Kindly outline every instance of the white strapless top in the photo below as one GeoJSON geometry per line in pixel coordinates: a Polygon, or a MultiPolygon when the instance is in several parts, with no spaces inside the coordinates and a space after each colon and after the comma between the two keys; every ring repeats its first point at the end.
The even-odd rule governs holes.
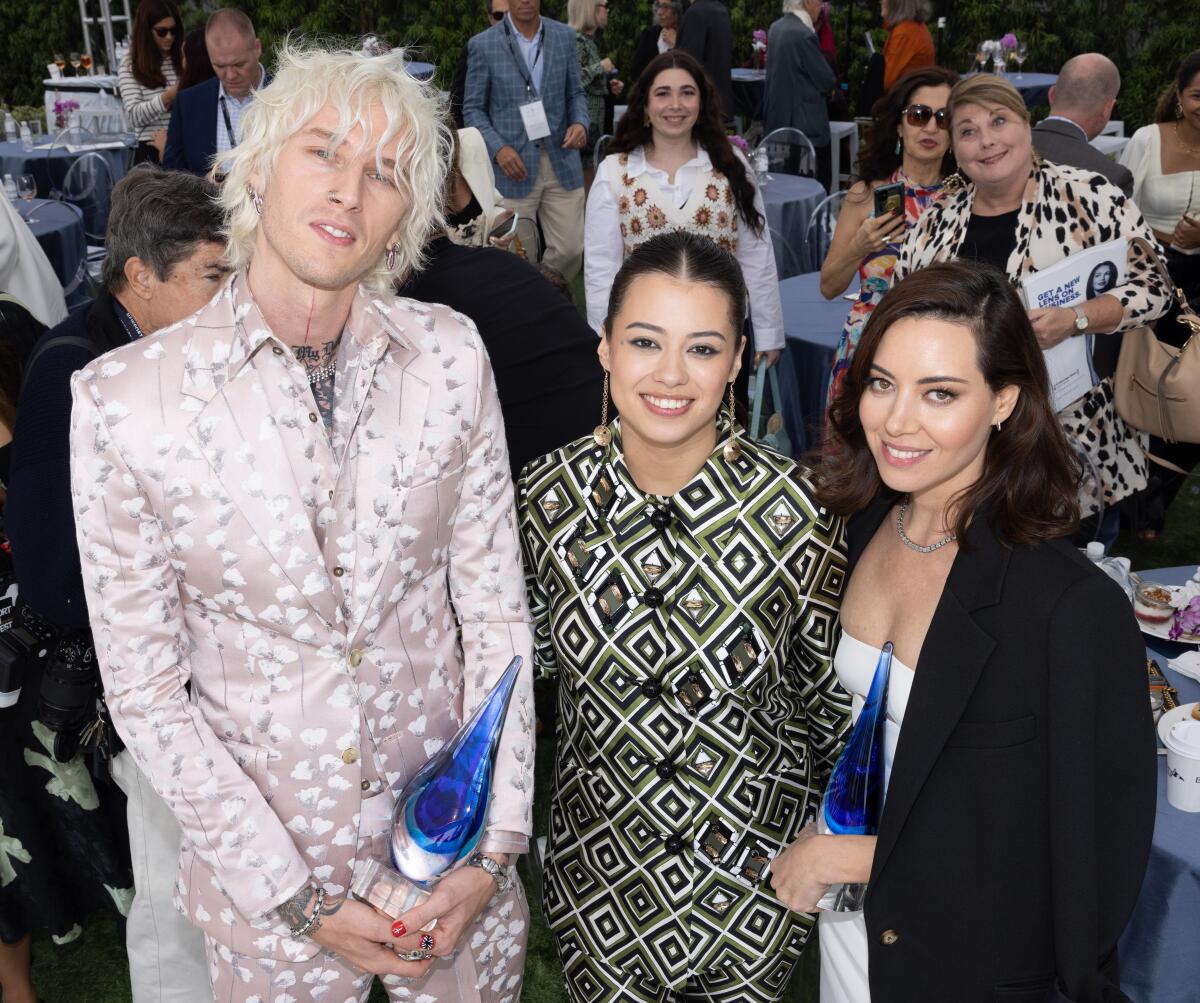
{"type": "MultiPolygon", "coordinates": [[[[861,912],[820,913],[818,918],[821,962],[821,1003],[869,1003],[870,997],[867,967],[867,937],[864,916],[861,912]]],[[[834,657],[834,668],[840,683],[852,698],[852,718],[857,721],[874,677],[881,651],[843,632],[834,657]]],[[[890,776],[901,727],[914,678],[914,672],[893,655],[889,680],[887,716],[885,724],[885,789],[890,776]]]]}

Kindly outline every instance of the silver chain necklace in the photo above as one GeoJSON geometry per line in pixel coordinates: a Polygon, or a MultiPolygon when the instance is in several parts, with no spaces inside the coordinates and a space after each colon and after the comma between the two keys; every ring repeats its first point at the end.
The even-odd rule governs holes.
{"type": "Polygon", "coordinates": [[[331,378],[335,375],[336,365],[336,358],[320,368],[311,371],[308,376],[308,382],[310,386],[331,378]]]}
{"type": "Polygon", "coordinates": [[[919,545],[909,538],[904,529],[904,520],[909,509],[909,505],[907,501],[900,505],[896,518],[896,528],[901,542],[910,549],[918,553],[927,554],[937,550],[956,540],[956,534],[952,532],[940,540],[928,546],[919,545]]]}

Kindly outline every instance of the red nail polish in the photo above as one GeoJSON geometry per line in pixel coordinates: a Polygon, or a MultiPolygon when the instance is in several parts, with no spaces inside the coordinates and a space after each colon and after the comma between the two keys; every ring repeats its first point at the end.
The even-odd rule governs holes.
{"type": "Polygon", "coordinates": [[[406,935],[407,929],[403,921],[397,920],[392,924],[391,931],[393,938],[400,938],[406,935]]]}

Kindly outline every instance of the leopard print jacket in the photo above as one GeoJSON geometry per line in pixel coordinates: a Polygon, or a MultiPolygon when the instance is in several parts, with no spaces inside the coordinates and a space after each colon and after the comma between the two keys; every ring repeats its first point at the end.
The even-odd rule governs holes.
{"type": "MultiPolygon", "coordinates": [[[[1052,266],[1075,251],[1121,237],[1131,240],[1138,235],[1158,249],[1157,242],[1134,202],[1101,175],[1043,161],[1032,173],[1018,221],[1017,245],[1008,260],[1006,271],[1014,285],[1022,276],[1052,266]]],[[[892,277],[893,285],[906,275],[933,262],[958,258],[975,199],[975,186],[969,183],[930,206],[911,230],[902,246],[892,277]]],[[[1128,250],[1127,281],[1108,291],[1124,306],[1124,316],[1117,330],[1122,331],[1141,326],[1165,314],[1171,302],[1171,294],[1145,253],[1131,243],[1128,250]]]]}

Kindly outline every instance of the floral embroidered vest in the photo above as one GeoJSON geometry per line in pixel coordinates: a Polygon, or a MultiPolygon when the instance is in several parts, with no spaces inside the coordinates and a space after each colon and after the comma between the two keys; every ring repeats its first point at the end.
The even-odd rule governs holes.
{"type": "Polygon", "coordinates": [[[627,174],[628,154],[623,154],[618,157],[619,176],[609,178],[616,199],[624,252],[626,256],[639,244],[658,234],[682,230],[708,237],[733,254],[737,250],[739,218],[729,180],[715,168],[698,176],[689,197],[682,207],[676,207],[662,192],[649,172],[644,172],[635,179],[627,174]]]}

